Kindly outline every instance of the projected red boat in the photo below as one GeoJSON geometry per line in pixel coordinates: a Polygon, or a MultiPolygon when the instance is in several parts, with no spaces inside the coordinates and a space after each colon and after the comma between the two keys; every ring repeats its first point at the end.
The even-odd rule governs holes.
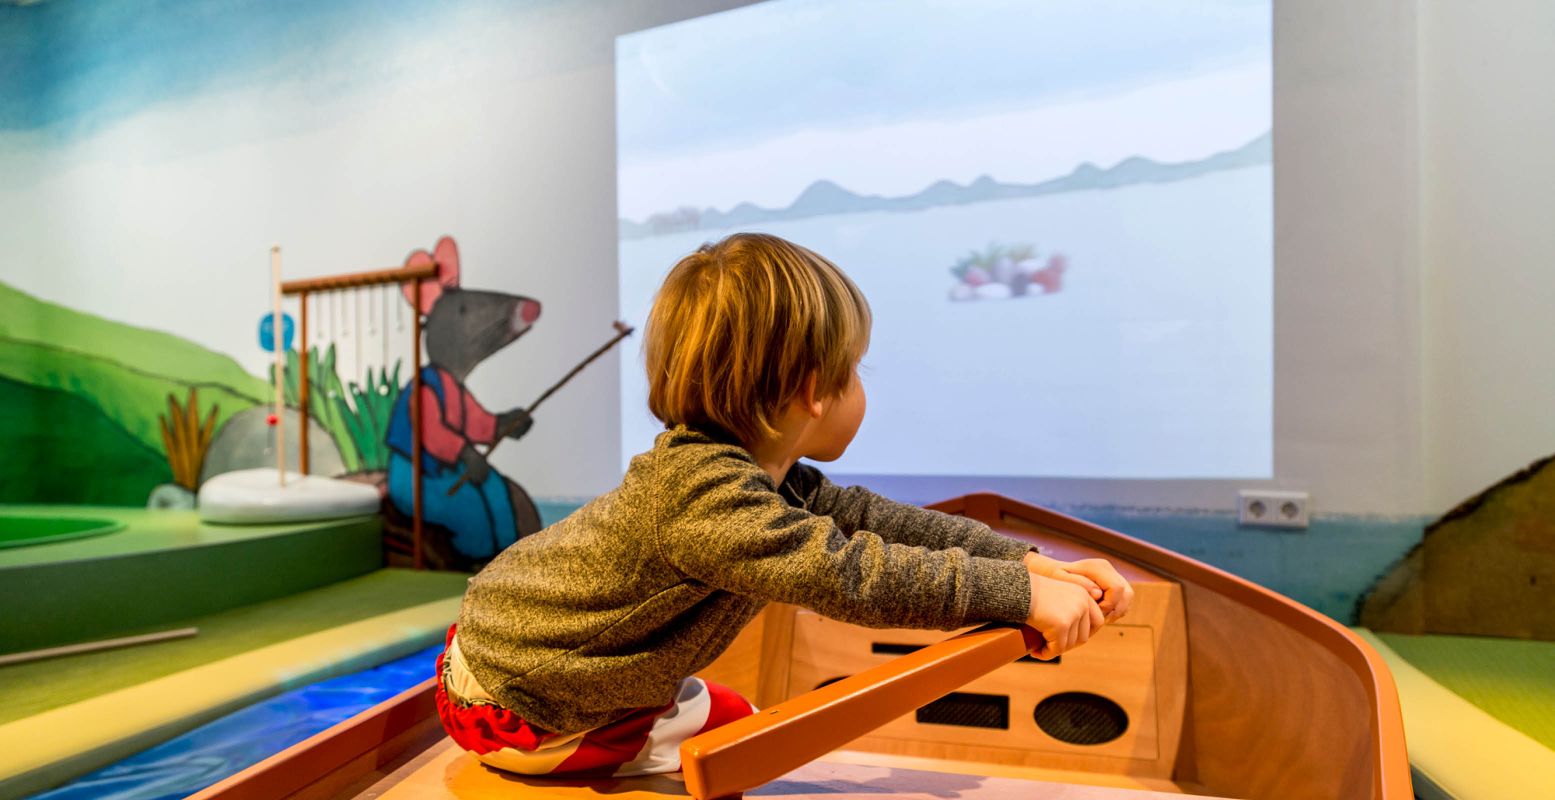
{"type": "Polygon", "coordinates": [[[982,251],[975,250],[957,261],[949,270],[956,281],[949,293],[949,299],[954,301],[1006,299],[1056,293],[1062,289],[1064,272],[1068,269],[1068,260],[1062,253],[1054,253],[1040,260],[1033,245],[1017,245],[1006,247],[994,243],[982,251]]]}

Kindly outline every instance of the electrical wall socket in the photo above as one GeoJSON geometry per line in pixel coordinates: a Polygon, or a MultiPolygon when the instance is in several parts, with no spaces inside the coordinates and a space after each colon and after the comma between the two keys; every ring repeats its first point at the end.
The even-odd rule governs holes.
{"type": "Polygon", "coordinates": [[[1309,526],[1309,512],[1310,498],[1307,492],[1272,490],[1243,490],[1239,492],[1238,509],[1238,521],[1240,525],[1247,526],[1304,529],[1309,526]]]}

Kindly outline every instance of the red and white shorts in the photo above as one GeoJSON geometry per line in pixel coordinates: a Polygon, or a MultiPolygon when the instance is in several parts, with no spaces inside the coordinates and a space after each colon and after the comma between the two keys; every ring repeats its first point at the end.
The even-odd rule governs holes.
{"type": "Polygon", "coordinates": [[[576,777],[623,777],[679,771],[679,745],[690,737],[754,713],[754,707],[731,688],[692,677],[681,680],[675,700],[665,706],[639,709],[607,725],[574,734],[559,735],[536,728],[499,704],[471,675],[459,650],[454,629],[450,627],[445,652],[437,658],[436,704],[443,726],[453,740],[487,766],[519,774],[576,777]]]}

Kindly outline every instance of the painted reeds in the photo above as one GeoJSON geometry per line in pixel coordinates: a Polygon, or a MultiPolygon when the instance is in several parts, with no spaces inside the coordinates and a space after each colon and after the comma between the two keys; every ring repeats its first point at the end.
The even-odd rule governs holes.
{"type": "Polygon", "coordinates": [[[219,406],[213,404],[208,415],[202,421],[199,416],[197,388],[189,387],[187,407],[181,407],[172,393],[167,396],[168,414],[158,416],[162,436],[168,460],[176,484],[192,491],[198,488],[199,476],[212,436],[219,406]]]}

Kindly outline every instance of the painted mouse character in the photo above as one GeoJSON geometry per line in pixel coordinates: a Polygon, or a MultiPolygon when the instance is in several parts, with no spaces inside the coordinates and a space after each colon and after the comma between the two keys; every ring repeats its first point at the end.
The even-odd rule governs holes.
{"type": "MultiPolygon", "coordinates": [[[[451,532],[451,546],[467,567],[489,559],[519,538],[540,530],[541,524],[535,505],[524,489],[491,468],[478,445],[489,447],[512,425],[508,438],[519,439],[533,423],[525,409],[517,408],[494,415],[479,404],[464,384],[474,367],[526,333],[539,317],[541,305],[529,297],[459,288],[459,259],[454,239],[442,237],[431,254],[419,250],[407,257],[406,266],[437,264],[436,282],[422,282],[418,312],[424,316],[428,364],[421,368],[420,413],[422,421],[423,518],[451,532]],[[447,491],[463,478],[464,482],[451,497],[447,491]]],[[[394,404],[388,431],[388,494],[398,510],[408,516],[413,508],[412,439],[409,398],[411,385],[408,381],[394,404]]],[[[405,296],[413,302],[411,286],[405,285],[405,296]]]]}

